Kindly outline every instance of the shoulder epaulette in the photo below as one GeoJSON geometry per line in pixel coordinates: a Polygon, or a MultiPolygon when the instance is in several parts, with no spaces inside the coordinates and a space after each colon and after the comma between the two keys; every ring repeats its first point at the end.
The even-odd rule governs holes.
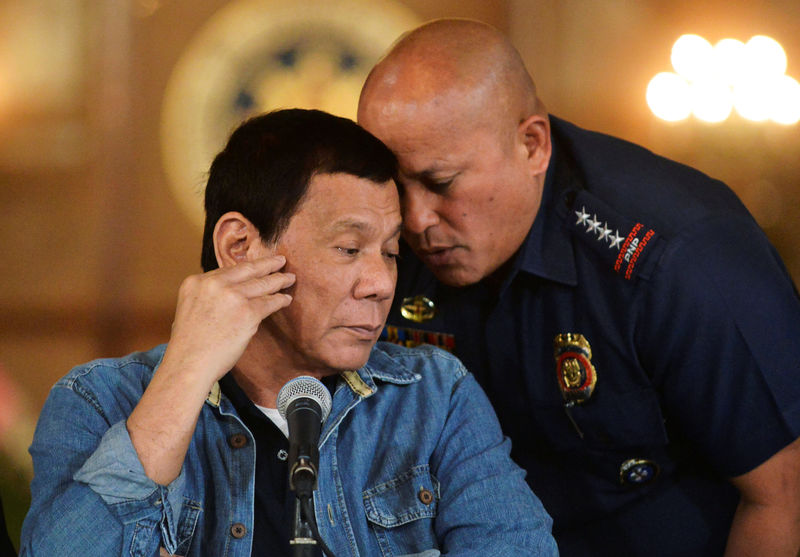
{"type": "Polygon", "coordinates": [[[627,280],[631,280],[637,276],[647,278],[655,262],[654,253],[660,251],[662,242],[657,232],[646,224],[622,216],[600,200],[584,190],[575,193],[570,214],[566,215],[567,225],[578,239],[597,253],[609,266],[611,270],[627,280]]]}

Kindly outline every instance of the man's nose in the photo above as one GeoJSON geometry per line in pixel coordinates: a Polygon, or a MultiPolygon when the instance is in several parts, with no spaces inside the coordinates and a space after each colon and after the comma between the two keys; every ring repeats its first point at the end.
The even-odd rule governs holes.
{"type": "Polygon", "coordinates": [[[373,299],[377,301],[381,301],[392,298],[395,289],[397,273],[396,270],[396,263],[384,254],[381,254],[377,256],[369,258],[365,267],[362,271],[356,284],[354,292],[355,297],[359,299],[364,298],[373,299]]]}
{"type": "Polygon", "coordinates": [[[428,190],[424,187],[419,185],[409,185],[404,188],[403,195],[401,199],[403,216],[403,225],[405,230],[413,234],[423,234],[425,230],[439,223],[439,216],[437,212],[438,206],[438,196],[428,190]]]}

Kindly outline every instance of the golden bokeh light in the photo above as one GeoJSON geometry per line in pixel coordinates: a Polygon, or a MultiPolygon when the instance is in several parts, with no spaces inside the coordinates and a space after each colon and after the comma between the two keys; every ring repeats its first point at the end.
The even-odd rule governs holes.
{"type": "Polygon", "coordinates": [[[661,119],[673,122],[687,119],[691,113],[691,95],[689,83],[679,75],[669,72],[662,72],[652,78],[647,88],[646,99],[648,105],[653,113],[661,119]]]}
{"type": "Polygon", "coordinates": [[[792,76],[787,76],[788,58],[784,49],[776,40],[765,35],[754,35],[746,43],[734,38],[723,38],[713,45],[704,37],[694,34],[686,34],[678,38],[673,45],[670,58],[674,72],[662,72],[653,77],[648,85],[646,95],[647,103],[654,115],[661,119],[673,122],[685,119],[692,115],[699,120],[709,123],[724,122],[735,110],[742,118],[755,122],[770,121],[789,126],[800,121],[800,85],[792,76]]]}
{"type": "Polygon", "coordinates": [[[745,45],[742,63],[745,70],[752,78],[761,77],[773,77],[783,75],[786,71],[788,62],[786,53],[783,48],[776,40],[764,35],[757,35],[750,38],[745,45]]]}
{"type": "Polygon", "coordinates": [[[745,44],[738,39],[726,38],[719,41],[714,45],[713,52],[713,63],[712,70],[718,78],[729,83],[736,83],[744,77],[745,73],[742,69],[742,61],[744,57],[745,44]]]}
{"type": "Polygon", "coordinates": [[[721,122],[728,118],[733,108],[733,95],[730,87],[724,82],[717,79],[709,78],[693,81],[690,86],[691,112],[696,118],[709,123],[716,123],[721,122]]]}
{"type": "Polygon", "coordinates": [[[772,111],[769,118],[779,124],[788,125],[792,125],[800,122],[800,83],[795,79],[786,75],[777,78],[773,95],[772,111]]]}
{"type": "Polygon", "coordinates": [[[701,36],[692,34],[688,34],[682,36],[677,39],[672,48],[671,55],[671,60],[673,67],[678,74],[688,81],[693,81],[707,77],[711,67],[713,58],[713,48],[710,42],[701,36]]]}

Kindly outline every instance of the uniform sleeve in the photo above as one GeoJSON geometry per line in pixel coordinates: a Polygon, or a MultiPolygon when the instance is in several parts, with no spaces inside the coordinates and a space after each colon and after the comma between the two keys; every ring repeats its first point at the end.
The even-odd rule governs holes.
{"type": "Polygon", "coordinates": [[[34,477],[31,487],[31,506],[24,522],[21,540],[21,556],[96,556],[116,555],[151,556],[158,555],[160,545],[174,552],[176,514],[182,496],[183,474],[168,486],[160,486],[146,476],[127,433],[124,416],[108,415],[89,393],[59,384],[51,392],[40,415],[31,450],[34,467],[34,477]]]}
{"type": "Polygon", "coordinates": [[[552,520],[525,481],[525,472],[510,460],[510,441],[504,437],[494,412],[486,396],[471,374],[464,372],[453,387],[449,411],[441,437],[431,462],[434,473],[440,481],[441,497],[435,528],[444,555],[461,557],[493,555],[516,556],[552,556],[558,554],[555,542],[551,535],[552,520]]]}
{"type": "Polygon", "coordinates": [[[650,372],[662,395],[668,429],[684,437],[702,458],[724,475],[736,476],[755,468],[800,435],[800,372],[797,355],[800,348],[800,302],[795,288],[779,257],[755,223],[746,216],[708,221],[672,240],[660,263],[660,268],[646,295],[639,331],[643,367],[650,372]]]}

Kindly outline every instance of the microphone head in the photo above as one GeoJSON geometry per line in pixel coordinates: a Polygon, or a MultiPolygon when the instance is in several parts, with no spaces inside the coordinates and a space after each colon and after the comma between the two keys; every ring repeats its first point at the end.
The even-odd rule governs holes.
{"type": "Polygon", "coordinates": [[[287,382],[280,390],[277,397],[277,408],[281,416],[286,420],[286,412],[290,403],[299,398],[309,398],[315,401],[319,406],[321,410],[321,422],[326,421],[331,409],[331,397],[329,392],[325,385],[316,378],[308,376],[299,376],[287,382]]]}

